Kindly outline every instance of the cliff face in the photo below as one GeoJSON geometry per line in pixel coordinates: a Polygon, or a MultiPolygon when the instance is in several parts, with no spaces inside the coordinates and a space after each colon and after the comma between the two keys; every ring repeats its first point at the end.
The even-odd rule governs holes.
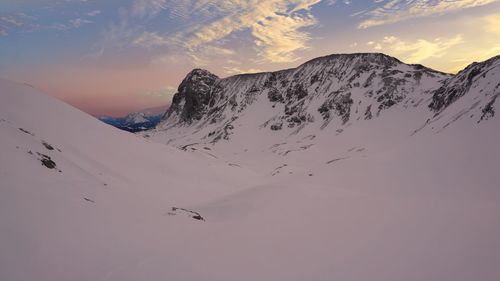
{"type": "Polygon", "coordinates": [[[174,95],[171,106],[164,116],[164,120],[173,119],[177,122],[190,123],[194,121],[202,119],[206,112],[205,112],[210,101],[210,93],[215,83],[219,78],[215,75],[205,70],[200,69],[196,69],[191,71],[182,82],[178,88],[178,92],[174,95]]]}

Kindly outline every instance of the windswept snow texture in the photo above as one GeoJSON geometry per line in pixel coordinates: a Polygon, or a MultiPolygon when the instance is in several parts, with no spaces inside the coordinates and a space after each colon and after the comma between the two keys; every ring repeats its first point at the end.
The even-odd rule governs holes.
{"type": "Polygon", "coordinates": [[[443,281],[500,281],[500,175],[497,162],[500,157],[500,120],[495,113],[482,118],[483,113],[498,110],[499,60],[480,70],[466,91],[438,108],[429,105],[451,93],[448,89],[464,71],[455,76],[435,72],[421,66],[407,65],[387,56],[363,54],[320,58],[293,70],[220,79],[203,70],[195,70],[186,79],[161,125],[155,130],[143,133],[144,138],[116,130],[27,86],[0,80],[0,280],[238,280],[443,281]],[[48,156],[57,166],[53,169],[44,166],[38,153],[48,156]],[[181,150],[161,144],[169,142],[181,150]]]}

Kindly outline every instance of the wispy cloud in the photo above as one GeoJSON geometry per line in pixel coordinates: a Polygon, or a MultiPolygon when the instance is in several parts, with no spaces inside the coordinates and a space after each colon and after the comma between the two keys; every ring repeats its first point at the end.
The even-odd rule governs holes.
{"type": "Polygon", "coordinates": [[[361,16],[366,18],[359,24],[359,28],[363,28],[399,22],[405,20],[420,17],[444,14],[447,13],[469,8],[487,5],[499,1],[497,0],[435,0],[431,1],[427,0],[389,0],[382,6],[365,12],[361,16]]]}
{"type": "Polygon", "coordinates": [[[485,30],[488,32],[495,34],[500,35],[500,13],[496,13],[483,17],[481,20],[481,25],[484,26],[485,30]]]}
{"type": "Polygon", "coordinates": [[[81,27],[82,25],[92,23],[92,21],[85,19],[79,18],[75,18],[77,19],[72,19],[69,21],[70,25],[70,27],[77,28],[81,27]]]}
{"type": "Polygon", "coordinates": [[[32,30],[37,26],[33,22],[36,18],[28,15],[24,13],[15,13],[10,15],[4,15],[0,16],[0,36],[6,36],[10,33],[20,30],[32,30]]]}
{"type": "Polygon", "coordinates": [[[225,73],[230,75],[246,73],[258,73],[263,71],[264,70],[253,68],[247,68],[243,69],[238,67],[230,66],[226,66],[224,67],[223,68],[225,73]]]}
{"type": "Polygon", "coordinates": [[[76,19],[71,19],[64,23],[54,23],[46,26],[42,25],[38,25],[35,29],[52,29],[62,31],[67,31],[72,29],[76,29],[81,27],[84,25],[93,23],[92,21],[87,19],[81,18],[74,18],[76,19]]]}
{"type": "Polygon", "coordinates": [[[94,10],[87,13],[87,15],[91,17],[94,17],[100,14],[101,12],[101,10],[94,10]]]}
{"type": "Polygon", "coordinates": [[[147,96],[156,97],[160,98],[171,97],[177,92],[177,88],[172,86],[165,86],[164,88],[154,91],[148,91],[144,93],[147,96]]]}
{"type": "Polygon", "coordinates": [[[8,16],[1,16],[0,18],[0,22],[4,23],[9,25],[18,27],[23,26],[24,23],[23,22],[20,17],[15,17],[10,15],[8,16]]]}
{"type": "Polygon", "coordinates": [[[444,56],[449,49],[463,42],[462,35],[456,35],[455,37],[447,38],[438,38],[431,40],[419,39],[412,42],[408,42],[394,36],[386,36],[379,42],[368,42],[368,45],[373,46],[374,50],[382,50],[402,58],[405,62],[412,63],[420,63],[425,60],[431,58],[438,58],[444,56]]]}
{"type": "MultiPolygon", "coordinates": [[[[336,4],[338,3],[336,2],[340,2],[337,0],[326,0],[327,4],[331,6],[332,6],[336,4]]],[[[340,1],[342,2],[347,5],[350,5],[352,2],[352,0],[344,0],[340,1]]]]}
{"type": "Polygon", "coordinates": [[[258,24],[253,26],[252,30],[252,34],[255,38],[256,45],[259,49],[259,55],[265,60],[273,62],[290,62],[298,59],[295,54],[296,51],[308,48],[307,42],[310,38],[309,33],[301,32],[298,29],[316,24],[316,20],[312,15],[306,14],[308,15],[299,15],[279,16],[272,18],[267,18],[258,24]]]}
{"type": "Polygon", "coordinates": [[[191,54],[193,58],[200,58],[200,50],[208,48],[219,48],[216,44],[239,32],[249,31],[253,38],[254,45],[258,55],[263,61],[278,62],[288,62],[296,60],[296,51],[308,48],[307,43],[310,38],[309,34],[301,29],[316,24],[316,20],[310,12],[310,8],[322,0],[235,0],[231,1],[217,0],[207,0],[195,1],[185,0],[177,1],[155,0],[137,0],[132,8],[132,13],[140,16],[153,15],[162,9],[169,8],[171,15],[183,18],[189,17],[191,23],[175,34],[161,35],[157,33],[150,33],[146,32],[134,40],[134,44],[148,47],[173,44],[177,44],[191,54]]]}
{"type": "Polygon", "coordinates": [[[94,11],[82,17],[80,17],[63,21],[50,23],[44,22],[40,22],[38,18],[28,15],[24,13],[17,13],[9,15],[0,16],[0,28],[2,31],[0,35],[4,36],[18,32],[30,32],[42,30],[51,30],[66,31],[79,28],[85,25],[93,22],[89,19],[91,13],[96,15],[96,11],[94,11]]]}
{"type": "Polygon", "coordinates": [[[102,55],[108,50],[116,50],[126,48],[133,44],[134,40],[138,40],[137,38],[140,28],[139,26],[134,26],[129,24],[129,12],[125,9],[119,9],[119,18],[118,22],[111,22],[106,29],[101,32],[99,39],[93,47],[94,50],[98,50],[95,53],[91,54],[91,57],[97,57],[102,55]]]}
{"type": "MultiPolygon", "coordinates": [[[[222,47],[207,45],[197,49],[197,52],[192,52],[186,51],[177,47],[170,47],[160,55],[155,56],[150,60],[154,64],[164,64],[191,65],[197,67],[205,67],[217,62],[218,65],[233,64],[237,58],[236,53],[234,50],[222,47]]],[[[240,61],[236,62],[240,64],[240,61]]]]}
{"type": "Polygon", "coordinates": [[[167,0],[135,0],[132,5],[131,14],[134,16],[143,17],[150,16],[154,16],[161,12],[162,10],[166,9],[166,6],[167,0]]]}
{"type": "Polygon", "coordinates": [[[143,32],[143,33],[134,39],[132,43],[136,46],[140,46],[142,47],[149,48],[168,45],[172,43],[172,40],[165,36],[160,35],[156,32],[143,32]]]}
{"type": "Polygon", "coordinates": [[[315,24],[316,20],[308,11],[313,5],[318,3],[320,0],[307,0],[303,1],[293,0],[263,0],[257,1],[234,1],[227,11],[228,15],[224,16],[208,25],[196,29],[194,33],[187,35],[186,46],[190,49],[222,39],[233,33],[238,31],[249,30],[253,36],[258,54],[262,59],[273,62],[287,62],[296,60],[295,51],[302,49],[307,48],[306,44],[309,39],[309,35],[299,29],[315,24]]]}

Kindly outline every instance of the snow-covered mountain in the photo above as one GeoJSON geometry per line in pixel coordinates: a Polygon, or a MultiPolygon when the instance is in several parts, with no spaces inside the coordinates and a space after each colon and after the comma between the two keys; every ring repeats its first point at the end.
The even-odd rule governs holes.
{"type": "Polygon", "coordinates": [[[149,121],[143,113],[138,113],[134,112],[129,114],[125,117],[125,123],[128,124],[135,124],[144,123],[149,121]]]}
{"type": "Polygon", "coordinates": [[[328,129],[341,131],[359,121],[368,120],[379,116],[389,109],[419,105],[433,93],[450,75],[434,71],[419,65],[407,65],[394,58],[381,54],[351,54],[347,55],[333,55],[312,60],[297,68],[277,72],[242,75],[221,79],[205,70],[195,69],[182,82],[170,108],[158,128],[176,136],[185,134],[176,132],[178,127],[193,127],[200,139],[215,142],[222,139],[228,140],[242,121],[243,116],[253,115],[249,124],[246,120],[243,130],[248,130],[250,126],[275,130],[284,130],[289,134],[296,134],[308,127],[320,130],[328,129]]]}
{"type": "Polygon", "coordinates": [[[155,127],[161,120],[161,119],[168,107],[166,105],[161,107],[148,108],[137,112],[132,112],[123,117],[101,116],[97,118],[105,123],[126,131],[131,132],[138,132],[150,129],[155,127]]]}
{"type": "Polygon", "coordinates": [[[500,279],[500,176],[497,163],[500,158],[500,119],[497,115],[500,78],[499,57],[474,65],[455,75],[443,74],[420,66],[404,64],[393,58],[378,54],[331,56],[314,60],[294,69],[271,73],[243,75],[220,79],[206,71],[196,69],[186,77],[162,123],[154,130],[132,135],[113,128],[28,86],[0,80],[0,280],[287,280],[460,281],[473,280],[496,281],[500,279]]]}
{"type": "Polygon", "coordinates": [[[187,144],[212,145],[227,156],[247,150],[273,152],[281,155],[300,150],[305,150],[323,141],[333,143],[338,139],[362,132],[364,139],[354,138],[363,145],[398,143],[400,139],[416,134],[426,127],[430,130],[440,131],[460,119],[468,118],[476,124],[494,116],[496,98],[500,91],[500,57],[495,57],[483,63],[474,63],[456,75],[441,73],[419,65],[409,65],[387,55],[368,53],[332,55],[311,60],[296,68],[276,72],[240,75],[221,79],[205,70],[195,69],[182,82],[171,106],[155,130],[147,132],[147,136],[158,141],[182,147],[187,144]],[[378,135],[382,135],[380,141],[376,141],[378,135]]]}

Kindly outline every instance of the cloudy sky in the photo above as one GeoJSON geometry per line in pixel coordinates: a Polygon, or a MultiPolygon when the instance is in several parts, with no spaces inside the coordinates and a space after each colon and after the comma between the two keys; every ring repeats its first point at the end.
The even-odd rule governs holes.
{"type": "Polygon", "coordinates": [[[268,71],[296,66],[314,57],[335,53],[370,52],[383,52],[409,63],[420,63],[435,69],[447,72],[456,72],[471,62],[484,60],[500,53],[500,0],[210,0],[0,0],[0,77],[31,84],[94,115],[122,115],[133,110],[161,105],[168,103],[178,84],[191,69],[197,67],[205,68],[222,77],[244,72],[268,71]]]}

